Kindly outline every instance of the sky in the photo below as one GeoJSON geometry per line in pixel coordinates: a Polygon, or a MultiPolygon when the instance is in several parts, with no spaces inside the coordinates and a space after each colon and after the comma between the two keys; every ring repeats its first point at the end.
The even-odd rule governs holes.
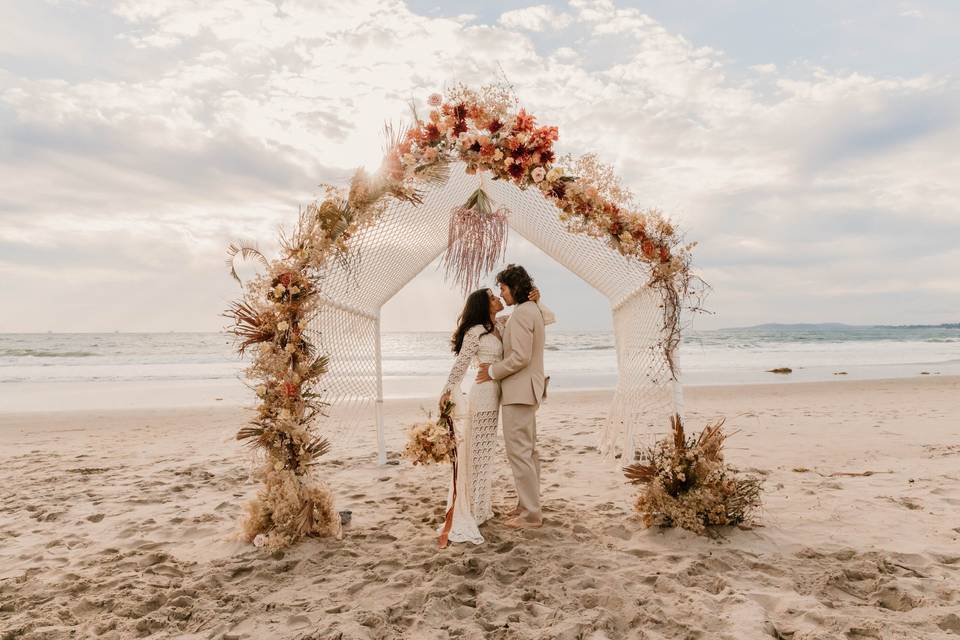
{"type": "MultiPolygon", "coordinates": [[[[355,0],[348,3],[245,0],[5,0],[0,6],[0,332],[91,331],[214,331],[224,327],[223,308],[240,293],[224,265],[226,244],[236,239],[255,241],[268,254],[276,250],[278,229],[292,225],[299,206],[320,195],[322,183],[344,184],[355,167],[379,165],[383,123],[407,120],[409,105],[458,82],[479,85],[506,74],[523,104],[542,123],[560,126],[560,152],[595,153],[614,166],[641,206],[661,208],[696,242],[695,269],[712,287],[707,314],[693,319],[703,329],[773,322],[938,323],[960,319],[960,42],[954,37],[960,9],[956,2],[851,0],[836,2],[574,0],[554,3],[355,0]]],[[[565,330],[610,328],[607,300],[514,233],[506,258],[529,267],[565,330]]],[[[463,298],[430,266],[382,309],[384,330],[449,330],[463,298]]]]}

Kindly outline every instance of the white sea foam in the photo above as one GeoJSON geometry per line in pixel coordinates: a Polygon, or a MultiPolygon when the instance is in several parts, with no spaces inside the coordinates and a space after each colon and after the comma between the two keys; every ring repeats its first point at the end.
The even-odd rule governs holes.
{"type": "MultiPolygon", "coordinates": [[[[229,336],[217,333],[0,334],[0,410],[26,410],[36,408],[71,408],[85,397],[83,388],[108,394],[108,384],[137,391],[108,395],[121,407],[127,395],[162,406],[207,398],[209,402],[246,402],[251,400],[240,380],[246,363],[235,355],[229,336]],[[197,393],[184,392],[195,386],[197,393]]],[[[689,332],[682,346],[680,360],[685,385],[802,381],[835,379],[835,374],[846,372],[845,379],[903,377],[930,374],[960,374],[960,328],[875,328],[789,329],[768,328],[689,332]],[[794,369],[790,376],[777,376],[766,371],[780,366],[794,369]]],[[[384,393],[389,397],[407,396],[430,397],[438,393],[453,361],[446,332],[383,334],[384,393]]],[[[545,364],[556,389],[610,388],[616,384],[616,357],[612,333],[548,330],[545,364]]]]}

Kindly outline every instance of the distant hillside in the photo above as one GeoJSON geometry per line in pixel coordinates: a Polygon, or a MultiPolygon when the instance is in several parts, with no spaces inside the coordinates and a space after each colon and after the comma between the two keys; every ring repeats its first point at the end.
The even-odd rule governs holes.
{"type": "Polygon", "coordinates": [[[851,325],[843,323],[765,323],[762,324],[744,327],[732,327],[724,330],[778,331],[795,331],[850,330],[883,328],[894,329],[941,328],[948,329],[960,329],[960,323],[945,323],[933,325],[851,325]]]}

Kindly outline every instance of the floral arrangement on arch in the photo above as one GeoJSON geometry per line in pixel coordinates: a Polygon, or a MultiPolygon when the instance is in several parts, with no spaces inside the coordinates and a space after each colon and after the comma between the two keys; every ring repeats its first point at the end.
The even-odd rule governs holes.
{"type": "Polygon", "coordinates": [[[553,147],[559,136],[557,127],[538,125],[536,118],[518,105],[512,90],[505,83],[482,87],[479,91],[460,85],[449,90],[446,96],[432,94],[428,101],[430,109],[426,119],[421,119],[414,108],[414,125],[395,141],[386,154],[383,170],[388,180],[401,184],[415,183],[419,176],[434,173],[438,166],[454,161],[465,162],[467,174],[489,171],[495,179],[508,180],[523,189],[536,188],[560,210],[562,219],[571,231],[605,239],[623,255],[639,260],[648,266],[650,275],[648,285],[659,291],[663,299],[664,355],[669,365],[673,379],[677,379],[674,355],[680,340],[680,317],[684,304],[694,297],[698,301],[689,308],[699,310],[702,281],[691,274],[691,251],[695,243],[684,244],[674,225],[657,209],[642,210],[635,205],[633,194],[623,186],[611,167],[602,164],[594,154],[557,157],[553,147]]]}

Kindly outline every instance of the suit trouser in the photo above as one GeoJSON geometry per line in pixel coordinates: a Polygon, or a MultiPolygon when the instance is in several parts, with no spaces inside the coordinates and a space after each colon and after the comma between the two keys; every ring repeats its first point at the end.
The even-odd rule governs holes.
{"type": "Polygon", "coordinates": [[[507,456],[514,476],[520,508],[526,511],[530,519],[541,519],[540,498],[540,463],[536,445],[536,417],[537,405],[508,404],[502,406],[504,439],[507,456]]]}

